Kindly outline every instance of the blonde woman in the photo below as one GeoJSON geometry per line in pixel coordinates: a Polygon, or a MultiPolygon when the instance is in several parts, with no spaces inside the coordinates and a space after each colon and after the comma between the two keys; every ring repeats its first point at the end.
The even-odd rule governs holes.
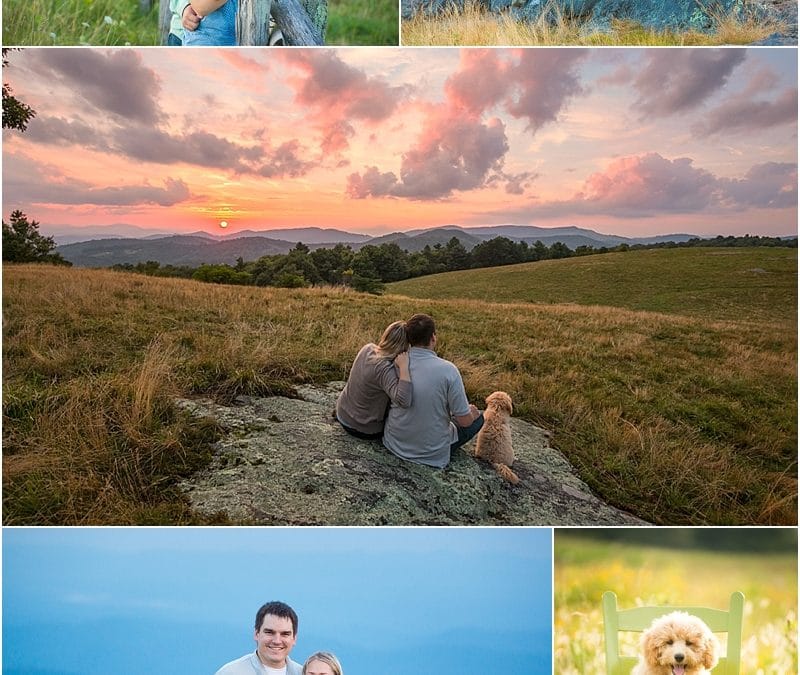
{"type": "Polygon", "coordinates": [[[343,675],[343,670],[336,656],[328,652],[321,651],[311,655],[306,661],[303,667],[302,675],[343,675]]]}
{"type": "Polygon", "coordinates": [[[336,418],[347,432],[356,437],[371,440],[382,438],[384,425],[390,402],[395,406],[406,408],[411,405],[412,395],[408,356],[408,346],[405,321],[396,321],[389,325],[383,333],[378,344],[368,343],[358,353],[353,363],[347,383],[336,403],[336,418]]]}

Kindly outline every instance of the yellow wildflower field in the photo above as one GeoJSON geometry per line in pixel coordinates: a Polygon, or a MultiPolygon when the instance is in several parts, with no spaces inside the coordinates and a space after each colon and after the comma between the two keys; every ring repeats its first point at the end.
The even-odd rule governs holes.
{"type": "MultiPolygon", "coordinates": [[[[785,675],[797,673],[797,576],[796,531],[777,528],[726,530],[741,542],[742,550],[706,550],[684,547],[687,530],[649,529],[650,543],[641,543],[643,533],[637,533],[636,541],[620,541],[620,530],[612,531],[609,540],[602,540],[603,531],[556,530],[554,553],[554,619],[555,631],[554,672],[560,675],[603,675],[605,670],[601,597],[606,590],[615,591],[620,609],[648,605],[689,605],[727,608],[731,592],[742,591],[746,597],[742,646],[742,673],[749,675],[785,675]],[[776,538],[785,542],[783,548],[775,545],[776,538]]],[[[633,655],[637,654],[638,634],[620,634],[621,651],[633,655]]],[[[695,530],[695,538],[700,541],[710,530],[695,530]]]]}

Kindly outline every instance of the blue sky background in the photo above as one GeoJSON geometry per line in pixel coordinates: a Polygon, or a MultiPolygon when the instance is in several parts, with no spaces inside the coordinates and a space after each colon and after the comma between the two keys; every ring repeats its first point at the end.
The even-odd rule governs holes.
{"type": "Polygon", "coordinates": [[[261,603],[276,599],[290,603],[300,616],[298,642],[291,655],[300,663],[312,652],[324,648],[340,656],[346,675],[380,675],[494,673],[534,675],[551,672],[551,530],[527,528],[3,528],[3,672],[36,675],[63,673],[211,674],[223,663],[251,651],[254,615],[261,603]]]}

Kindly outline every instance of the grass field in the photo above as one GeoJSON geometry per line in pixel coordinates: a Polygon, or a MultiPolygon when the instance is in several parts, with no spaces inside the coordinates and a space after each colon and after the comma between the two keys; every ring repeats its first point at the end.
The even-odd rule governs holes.
{"type": "Polygon", "coordinates": [[[569,303],[581,305],[599,305],[712,319],[795,324],[797,319],[797,250],[782,248],[685,248],[681,249],[654,249],[597,255],[456,272],[412,279],[387,285],[387,292],[434,299],[469,299],[492,302],[569,303]]]}
{"type": "Polygon", "coordinates": [[[560,45],[587,46],[693,46],[746,45],[775,33],[783,31],[785,27],[776,22],[722,15],[714,17],[714,28],[708,33],[693,31],[656,30],[628,20],[613,21],[610,29],[601,31],[584,19],[571,19],[560,14],[554,6],[548,14],[545,10],[539,20],[532,22],[517,21],[509,13],[490,13],[477,2],[468,2],[462,11],[454,9],[435,17],[426,17],[420,13],[411,19],[402,21],[402,44],[412,46],[556,46],[560,45]]]}
{"type": "MultiPolygon", "coordinates": [[[[605,675],[601,602],[603,592],[610,589],[617,594],[619,606],[625,608],[643,605],[693,605],[726,608],[732,591],[742,591],[746,597],[741,672],[753,675],[784,675],[797,672],[797,554],[719,553],[680,550],[595,541],[564,530],[556,530],[554,551],[555,655],[555,673],[562,675],[605,675]]],[[[634,633],[621,636],[625,654],[635,655],[638,638],[634,633]]]]}
{"type": "MultiPolygon", "coordinates": [[[[124,45],[149,46],[161,44],[158,28],[158,3],[147,13],[142,13],[136,0],[117,2],[110,0],[61,0],[57,3],[46,0],[4,0],[3,5],[3,45],[8,46],[34,46],[73,45],[118,46],[124,45]]],[[[325,44],[336,45],[397,45],[399,40],[398,7],[394,0],[329,0],[329,23],[325,44]]]]}
{"type": "MultiPolygon", "coordinates": [[[[5,524],[195,522],[174,487],[177,477],[208,462],[207,441],[216,430],[196,427],[177,414],[171,402],[176,395],[204,394],[228,399],[240,393],[263,394],[291,391],[292,384],[344,379],[355,352],[392,321],[419,311],[433,314],[438,324],[440,354],[460,367],[470,399],[478,403],[494,389],[507,390],[515,400],[515,415],[554,431],[553,445],[564,452],[590,487],[608,501],[650,521],[665,524],[790,524],[796,521],[796,334],[790,288],[781,307],[763,306],[761,319],[736,321],[605,307],[519,303],[488,304],[484,299],[432,300],[393,296],[368,296],[340,289],[283,289],[217,286],[176,279],[159,279],[109,271],[6,265],[3,271],[3,482],[5,524]]],[[[429,290],[454,283],[451,278],[430,278],[429,290]]],[[[753,282],[763,283],[764,274],[753,274],[753,282]]]]}

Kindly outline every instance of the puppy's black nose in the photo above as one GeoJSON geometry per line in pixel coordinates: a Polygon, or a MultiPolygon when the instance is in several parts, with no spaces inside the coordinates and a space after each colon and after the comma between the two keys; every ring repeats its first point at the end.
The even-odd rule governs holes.
{"type": "Polygon", "coordinates": [[[683,654],[681,653],[679,653],[674,655],[675,660],[679,663],[681,663],[684,659],[685,658],[683,654]]]}

